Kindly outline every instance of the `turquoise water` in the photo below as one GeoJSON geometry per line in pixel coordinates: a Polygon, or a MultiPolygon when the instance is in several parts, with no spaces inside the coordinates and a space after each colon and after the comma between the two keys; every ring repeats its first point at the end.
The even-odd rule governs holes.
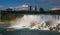
{"type": "MultiPolygon", "coordinates": [[[[14,30],[14,31],[7,32],[5,28],[4,29],[0,29],[0,34],[2,34],[2,35],[60,35],[60,32],[57,32],[57,31],[48,31],[48,30],[28,30],[28,29],[14,30]]],[[[33,21],[36,19],[38,21],[40,22],[39,20],[41,20],[41,17],[43,22],[43,19],[45,20],[46,19],[46,20],[58,20],[59,19],[60,20],[60,16],[58,17],[58,16],[51,15],[50,17],[49,15],[46,16],[46,15],[41,15],[40,17],[38,14],[37,16],[34,15],[34,16],[31,16],[31,18],[29,16],[25,15],[26,16],[26,19],[32,20],[33,19],[33,21]],[[38,19],[37,16],[40,18],[38,19]],[[28,18],[27,18],[28,17],[28,18]],[[34,18],[34,19],[33,18],[34,18]]],[[[20,26],[19,24],[16,24],[20,26]]],[[[0,27],[2,27],[2,25],[0,27]]],[[[20,17],[19,18],[21,19],[20,17]]],[[[55,24],[55,21],[54,21],[55,24]]],[[[10,25],[8,24],[8,25],[10,25]]],[[[18,21],[18,20],[17,20],[18,21]]],[[[4,26],[3,27],[4,27],[4,26]]],[[[14,28],[14,27],[13,27],[14,28]]],[[[16,27],[15,27],[16,28],[16,27]]]]}
{"type": "Polygon", "coordinates": [[[28,29],[16,30],[8,32],[7,33],[6,29],[3,30],[2,31],[1,29],[0,34],[5,35],[60,35],[60,32],[54,31],[50,31],[44,30],[46,31],[42,30],[28,30],[28,29]]]}

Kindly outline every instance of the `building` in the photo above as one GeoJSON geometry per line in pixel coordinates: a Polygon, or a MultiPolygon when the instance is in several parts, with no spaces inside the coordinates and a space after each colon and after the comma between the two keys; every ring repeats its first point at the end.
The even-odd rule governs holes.
{"type": "Polygon", "coordinates": [[[32,11],[32,6],[31,7],[30,5],[29,10],[32,11]]]}
{"type": "Polygon", "coordinates": [[[34,6],[32,10],[35,11],[37,11],[37,6],[34,6]]]}
{"type": "Polygon", "coordinates": [[[41,8],[38,10],[42,13],[44,13],[44,10],[45,9],[41,8]]]}
{"type": "Polygon", "coordinates": [[[10,7],[5,10],[7,11],[13,11],[13,7],[10,7]]]}
{"type": "Polygon", "coordinates": [[[23,5],[17,7],[14,9],[19,11],[22,10],[29,10],[29,5],[27,4],[23,4],[23,5]]]}
{"type": "Polygon", "coordinates": [[[58,7],[54,7],[49,10],[60,10],[60,8],[58,7]]]}

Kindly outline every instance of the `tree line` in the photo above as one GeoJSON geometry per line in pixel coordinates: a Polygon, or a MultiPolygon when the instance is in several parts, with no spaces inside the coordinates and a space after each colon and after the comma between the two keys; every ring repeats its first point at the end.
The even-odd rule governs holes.
{"type": "Polygon", "coordinates": [[[60,10],[50,10],[46,11],[42,8],[39,9],[39,11],[35,10],[36,11],[30,10],[26,11],[28,10],[22,10],[18,11],[14,10],[13,12],[13,10],[8,8],[9,9],[4,10],[0,10],[0,13],[3,14],[15,13],[15,14],[19,13],[20,14],[55,14],[60,15],[60,10]]]}

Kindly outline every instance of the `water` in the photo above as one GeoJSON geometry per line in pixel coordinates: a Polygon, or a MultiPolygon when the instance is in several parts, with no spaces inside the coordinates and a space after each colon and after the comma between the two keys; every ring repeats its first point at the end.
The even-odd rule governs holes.
{"type": "Polygon", "coordinates": [[[8,26],[16,29],[26,28],[30,28],[31,23],[35,23],[37,24],[33,27],[32,26],[32,30],[34,27],[36,30],[38,26],[42,26],[40,25],[47,23],[45,22],[49,22],[51,26],[55,26],[59,24],[60,24],[60,15],[24,15],[24,16],[20,18],[18,16],[16,19],[16,24],[12,24],[11,26],[8,26]]]}
{"type": "Polygon", "coordinates": [[[19,17],[18,16],[16,17],[16,22],[10,22],[10,23],[13,23],[6,28],[2,28],[2,29],[0,29],[0,35],[60,35],[60,32],[57,31],[49,31],[49,30],[47,30],[46,28],[43,27],[46,25],[44,23],[45,23],[45,21],[49,21],[51,26],[56,26],[56,25],[60,24],[60,15],[24,15],[25,16],[19,17]],[[14,28],[14,30],[9,32],[7,30],[8,27],[10,27],[10,28],[14,28]],[[38,29],[38,26],[41,26],[41,24],[44,24],[43,26],[42,29],[38,29]],[[35,25],[31,28],[31,24],[33,22],[33,23],[36,23],[36,25],[35,25]],[[23,29],[23,28],[28,28],[28,29],[23,29]],[[45,30],[43,30],[44,28],[45,30]],[[38,30],[37,29],[38,29],[38,30]]]}
{"type": "Polygon", "coordinates": [[[51,31],[43,30],[28,30],[24,29],[26,30],[23,29],[21,30],[17,30],[9,32],[5,31],[4,31],[1,33],[0,34],[5,35],[60,35],[60,33],[55,31],[51,31]]]}

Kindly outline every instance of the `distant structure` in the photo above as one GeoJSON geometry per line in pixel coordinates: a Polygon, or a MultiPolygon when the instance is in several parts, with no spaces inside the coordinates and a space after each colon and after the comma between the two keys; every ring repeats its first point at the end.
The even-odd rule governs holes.
{"type": "Polygon", "coordinates": [[[32,10],[35,11],[37,11],[37,6],[34,6],[32,10]]]}
{"type": "Polygon", "coordinates": [[[29,10],[32,11],[32,6],[31,7],[30,5],[29,10]]]}
{"type": "Polygon", "coordinates": [[[53,10],[60,10],[60,8],[58,7],[54,7],[49,10],[55,11],[53,10]]]}
{"type": "Polygon", "coordinates": [[[13,9],[11,8],[7,8],[6,11],[13,11],[13,9]]]}
{"type": "Polygon", "coordinates": [[[24,11],[28,11],[29,9],[28,0],[25,0],[23,5],[16,7],[17,12],[18,11],[22,11],[20,10],[24,11]]]}
{"type": "Polygon", "coordinates": [[[29,5],[25,3],[26,4],[24,4],[20,6],[16,7],[16,10],[20,11],[21,10],[27,10],[25,11],[29,10],[29,5]]]}
{"type": "Polygon", "coordinates": [[[45,9],[41,8],[38,10],[42,13],[45,11],[43,10],[45,9]]]}
{"type": "Polygon", "coordinates": [[[27,4],[25,4],[21,6],[20,9],[21,10],[29,10],[29,5],[27,4]]]}

